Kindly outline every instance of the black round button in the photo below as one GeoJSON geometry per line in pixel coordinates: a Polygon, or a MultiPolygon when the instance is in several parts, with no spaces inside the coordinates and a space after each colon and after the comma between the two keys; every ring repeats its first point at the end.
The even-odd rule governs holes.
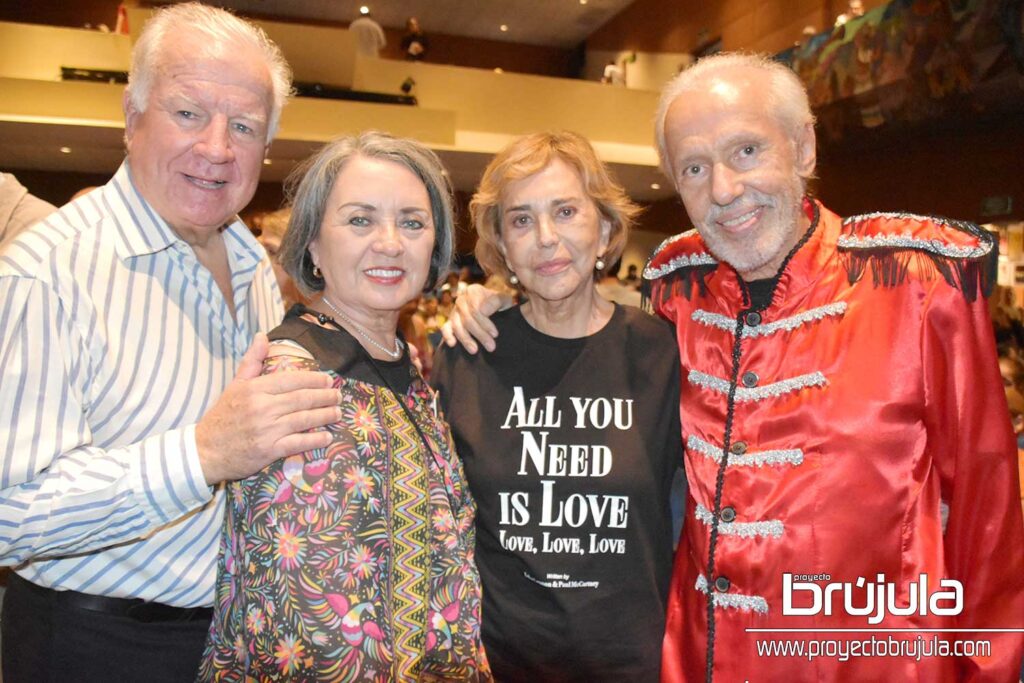
{"type": "Polygon", "coordinates": [[[762,318],[759,312],[754,311],[750,311],[745,316],[745,321],[746,325],[753,327],[760,325],[762,321],[762,318]]]}
{"type": "Polygon", "coordinates": [[[741,455],[745,454],[747,450],[747,446],[746,442],[742,441],[737,441],[730,446],[730,453],[734,455],[741,455]]]}
{"type": "Polygon", "coordinates": [[[727,592],[731,586],[731,582],[725,576],[720,576],[715,579],[714,586],[715,590],[722,593],[727,592]]]}
{"type": "Polygon", "coordinates": [[[742,374],[741,381],[745,387],[750,388],[757,386],[759,379],[758,375],[752,371],[748,371],[742,374]]]}
{"type": "Polygon", "coordinates": [[[722,522],[731,523],[736,519],[736,512],[734,508],[730,506],[727,506],[720,511],[720,518],[722,522]]]}

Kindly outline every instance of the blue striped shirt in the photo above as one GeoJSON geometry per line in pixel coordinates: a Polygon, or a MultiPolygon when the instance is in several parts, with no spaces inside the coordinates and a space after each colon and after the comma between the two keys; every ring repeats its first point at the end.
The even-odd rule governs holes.
{"type": "Polygon", "coordinates": [[[212,605],[224,491],[206,486],[195,445],[195,424],[233,378],[237,364],[257,331],[268,331],[281,320],[281,298],[266,254],[239,219],[222,232],[227,248],[236,315],[232,314],[210,272],[199,263],[192,250],[152,209],[133,187],[126,161],[108,184],[70,203],[5,246],[0,255],[0,564],[15,565],[19,574],[40,585],[115,597],[135,597],[183,607],[212,605]]]}

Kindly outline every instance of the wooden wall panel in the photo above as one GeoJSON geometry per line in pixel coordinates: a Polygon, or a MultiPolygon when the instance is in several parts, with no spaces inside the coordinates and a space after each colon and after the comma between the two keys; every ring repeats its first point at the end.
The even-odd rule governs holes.
{"type": "Polygon", "coordinates": [[[110,179],[110,175],[89,173],[37,171],[39,170],[14,169],[3,167],[3,171],[13,173],[21,184],[32,194],[59,207],[71,200],[73,195],[84,188],[98,186],[106,183],[110,179]]]}
{"type": "Polygon", "coordinates": [[[979,121],[954,128],[904,131],[874,138],[858,139],[856,144],[822,150],[819,154],[817,193],[837,212],[851,214],[877,210],[900,211],[934,214],[980,222],[1024,219],[1024,175],[1021,171],[1021,161],[1024,157],[1024,115],[1019,114],[998,120],[979,121]],[[981,215],[982,199],[990,196],[1009,196],[1013,198],[1013,212],[1007,216],[987,217],[981,215]]]}

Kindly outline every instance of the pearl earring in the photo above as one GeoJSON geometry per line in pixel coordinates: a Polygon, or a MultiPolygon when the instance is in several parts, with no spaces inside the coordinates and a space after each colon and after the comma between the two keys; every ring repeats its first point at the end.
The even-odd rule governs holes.
{"type": "Polygon", "coordinates": [[[605,263],[601,257],[598,257],[595,264],[595,269],[599,271],[603,271],[605,267],[605,263]]]}
{"type": "Polygon", "coordinates": [[[509,283],[514,286],[515,285],[519,284],[519,280],[515,273],[511,273],[509,279],[509,283]]]}

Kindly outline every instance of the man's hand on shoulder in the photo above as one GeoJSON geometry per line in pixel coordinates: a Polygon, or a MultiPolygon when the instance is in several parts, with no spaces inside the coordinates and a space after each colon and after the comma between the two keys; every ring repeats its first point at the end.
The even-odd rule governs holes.
{"type": "Polygon", "coordinates": [[[488,351],[493,351],[498,333],[497,329],[489,318],[500,310],[504,310],[512,306],[514,302],[511,296],[474,284],[468,286],[465,292],[457,298],[450,318],[443,326],[441,330],[444,341],[450,348],[459,343],[472,355],[478,351],[477,341],[488,351]]]}
{"type": "Polygon", "coordinates": [[[324,431],[312,432],[307,431],[340,420],[337,390],[331,388],[331,380],[326,374],[312,371],[298,371],[261,375],[263,361],[270,348],[265,334],[259,333],[240,363],[236,376],[215,403],[200,420],[196,427],[196,441],[203,472],[208,485],[240,479],[253,474],[279,458],[328,446],[331,440],[330,434],[324,431]]]}

